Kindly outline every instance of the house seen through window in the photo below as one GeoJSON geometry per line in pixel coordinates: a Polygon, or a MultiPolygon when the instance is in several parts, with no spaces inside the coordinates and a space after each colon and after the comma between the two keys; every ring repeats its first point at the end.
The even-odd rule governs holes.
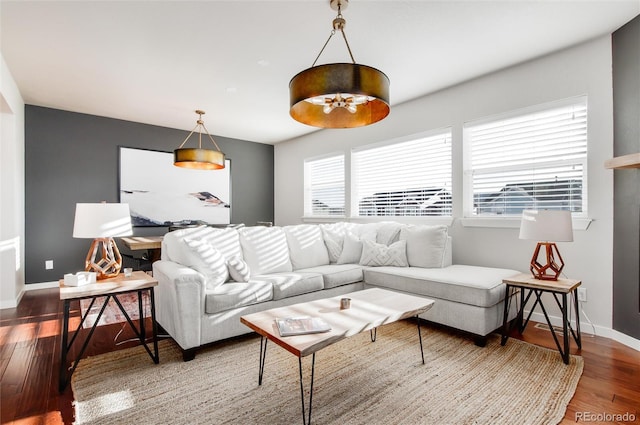
{"type": "Polygon", "coordinates": [[[452,188],[451,129],[446,130],[413,137],[407,139],[375,146],[367,146],[352,150],[352,177],[351,216],[450,216],[452,212],[452,188]]]}
{"type": "Polygon", "coordinates": [[[528,112],[502,118],[468,123],[464,128],[464,147],[467,154],[465,173],[467,187],[465,213],[467,217],[520,215],[524,209],[554,209],[569,210],[575,213],[586,214],[586,171],[587,149],[587,97],[579,97],[537,108],[528,112]]]}

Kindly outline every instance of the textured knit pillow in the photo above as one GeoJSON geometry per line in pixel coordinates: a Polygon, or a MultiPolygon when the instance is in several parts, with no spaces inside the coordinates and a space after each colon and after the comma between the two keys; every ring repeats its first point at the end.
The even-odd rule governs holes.
{"type": "Polygon", "coordinates": [[[406,251],[406,241],[403,240],[395,242],[388,246],[367,240],[363,240],[363,245],[362,254],[360,260],[360,264],[366,266],[390,266],[407,267],[408,265],[406,251]]]}
{"type": "Polygon", "coordinates": [[[232,280],[236,282],[248,282],[250,279],[250,269],[248,264],[243,260],[239,258],[233,258],[227,261],[228,270],[232,280]]]}
{"type": "Polygon", "coordinates": [[[226,262],[223,255],[209,243],[190,239],[184,239],[185,243],[196,257],[197,261],[189,265],[205,276],[206,282],[206,289],[211,290],[216,288],[226,282],[229,276],[226,262]]]}

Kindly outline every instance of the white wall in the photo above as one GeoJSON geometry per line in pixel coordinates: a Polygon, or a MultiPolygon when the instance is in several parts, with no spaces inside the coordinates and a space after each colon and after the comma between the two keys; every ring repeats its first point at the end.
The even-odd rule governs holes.
{"type": "Polygon", "coordinates": [[[0,308],[9,308],[17,306],[24,290],[24,204],[25,189],[24,180],[24,102],[3,57],[0,52],[0,134],[1,138],[0,145],[0,308]]]}
{"type": "MultiPolygon", "coordinates": [[[[378,123],[364,128],[321,131],[275,145],[275,224],[282,225],[301,223],[303,215],[303,159],[332,152],[344,151],[348,163],[350,148],[448,126],[453,126],[453,165],[454,221],[451,227],[455,263],[504,267],[526,271],[536,243],[517,239],[519,220],[507,220],[507,228],[471,227],[462,224],[462,127],[465,122],[521,108],[585,94],[588,98],[588,214],[592,221],[587,230],[575,230],[573,243],[560,243],[559,248],[566,264],[564,272],[571,278],[581,279],[588,291],[588,301],[583,307],[590,319],[605,332],[611,329],[612,317],[613,173],[603,167],[604,161],[613,156],[612,79],[611,38],[607,36],[526,63],[484,76],[401,105],[393,105],[390,116],[378,123]]],[[[583,330],[590,330],[582,317],[583,330]]],[[[393,80],[390,91],[393,96],[393,80]]]]}

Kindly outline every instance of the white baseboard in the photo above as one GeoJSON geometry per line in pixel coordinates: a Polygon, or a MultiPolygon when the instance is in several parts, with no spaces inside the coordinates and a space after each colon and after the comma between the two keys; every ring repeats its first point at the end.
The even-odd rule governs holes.
{"type": "Polygon", "coordinates": [[[23,285],[23,288],[18,295],[15,300],[0,300],[0,309],[16,308],[20,302],[25,292],[35,290],[42,289],[57,288],[59,285],[58,281],[53,281],[49,282],[45,282],[32,284],[27,284],[23,285]]]}
{"type": "MultiPolygon", "coordinates": [[[[635,350],[640,351],[640,340],[634,338],[613,329],[596,325],[592,325],[587,321],[582,316],[580,321],[581,329],[581,333],[583,334],[593,335],[595,330],[595,335],[596,335],[612,339],[635,350]]],[[[531,317],[531,320],[546,324],[546,320],[543,314],[534,312],[531,317]]],[[[549,318],[553,326],[562,326],[562,318],[560,317],[550,315],[549,318]]],[[[525,319],[530,311],[525,310],[525,319]]],[[[572,320],[572,326],[575,326],[575,320],[572,320]]]]}
{"type": "Polygon", "coordinates": [[[0,303],[0,309],[3,309],[16,308],[19,303],[21,300],[24,294],[24,290],[20,292],[15,300],[1,300],[0,303]]]}
{"type": "Polygon", "coordinates": [[[59,287],[59,281],[49,281],[51,282],[46,282],[30,284],[25,284],[25,291],[28,291],[42,289],[56,288],[59,287]]]}

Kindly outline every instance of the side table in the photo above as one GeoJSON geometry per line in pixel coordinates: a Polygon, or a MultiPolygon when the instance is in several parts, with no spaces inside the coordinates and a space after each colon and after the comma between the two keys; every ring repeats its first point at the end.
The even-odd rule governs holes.
{"type": "Polygon", "coordinates": [[[135,271],[129,278],[121,274],[113,278],[104,279],[94,283],[76,287],[64,285],[64,280],[59,280],[60,290],[60,300],[64,301],[59,382],[59,392],[63,392],[78,364],[87,346],[110,299],[114,300],[154,363],[159,363],[159,357],[157,337],[157,327],[155,314],[154,288],[159,283],[145,272],[135,271]],[[67,356],[80,331],[85,320],[98,297],[104,297],[105,299],[94,323],[85,339],[76,359],[74,361],[69,373],[67,366],[67,356]],[[71,301],[88,298],[92,300],[86,312],[81,319],[69,342],[69,314],[71,301]],[[138,292],[139,324],[137,328],[122,305],[117,296],[132,292],[138,292]],[[142,302],[142,291],[148,291],[149,295],[152,322],[153,354],[146,341],[146,336],[144,312],[142,302]]]}
{"type": "Polygon", "coordinates": [[[524,331],[536,306],[540,305],[557,347],[565,364],[569,364],[569,331],[578,345],[581,349],[581,339],[579,315],[577,289],[581,284],[581,280],[565,279],[560,278],[556,281],[534,279],[530,274],[520,274],[507,279],[503,279],[506,289],[501,342],[502,347],[506,344],[513,325],[508,326],[508,315],[512,292],[520,289],[520,305],[516,319],[516,324],[520,333],[524,331]],[[541,298],[544,292],[551,293],[562,313],[563,339],[562,347],[541,298]],[[572,328],[568,315],[568,298],[573,294],[575,311],[576,329],[572,328]],[[523,322],[524,309],[532,294],[536,295],[536,299],[528,314],[527,319],[523,322]]]}

